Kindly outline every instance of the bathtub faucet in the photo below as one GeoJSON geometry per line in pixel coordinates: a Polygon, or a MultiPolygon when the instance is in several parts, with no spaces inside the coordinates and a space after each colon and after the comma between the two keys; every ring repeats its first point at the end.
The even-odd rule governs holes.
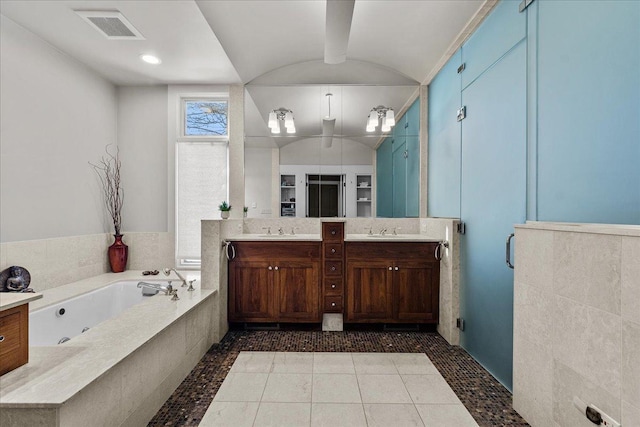
{"type": "Polygon", "coordinates": [[[168,295],[173,291],[171,284],[163,285],[165,284],[159,284],[144,282],[139,282],[137,285],[138,288],[147,288],[152,289],[157,291],[161,291],[168,295]]]}
{"type": "Polygon", "coordinates": [[[165,268],[164,267],[163,272],[166,276],[169,276],[172,270],[177,275],[182,282],[182,287],[187,286],[187,282],[185,278],[174,268],[165,268]]]}

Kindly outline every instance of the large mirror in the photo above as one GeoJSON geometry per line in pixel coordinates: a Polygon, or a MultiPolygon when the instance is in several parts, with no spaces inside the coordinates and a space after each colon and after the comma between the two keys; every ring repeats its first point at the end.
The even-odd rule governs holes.
{"type": "Polygon", "coordinates": [[[303,85],[277,86],[247,85],[245,95],[245,204],[248,208],[247,216],[259,218],[284,217],[370,217],[374,216],[395,217],[418,216],[418,194],[411,194],[419,185],[419,85],[391,86],[353,85],[303,85]],[[387,129],[383,128],[383,120],[388,123],[396,122],[387,129]]]}

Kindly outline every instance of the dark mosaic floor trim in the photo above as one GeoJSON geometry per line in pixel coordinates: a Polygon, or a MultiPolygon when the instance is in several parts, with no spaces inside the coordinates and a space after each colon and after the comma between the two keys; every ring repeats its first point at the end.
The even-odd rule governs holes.
{"type": "Polygon", "coordinates": [[[436,332],[383,332],[357,331],[335,332],[307,331],[230,331],[221,342],[210,349],[149,423],[149,427],[168,426],[197,426],[229,371],[240,351],[285,351],[374,352],[425,352],[480,426],[529,426],[512,408],[512,395],[480,365],[461,348],[451,346],[436,332]]]}

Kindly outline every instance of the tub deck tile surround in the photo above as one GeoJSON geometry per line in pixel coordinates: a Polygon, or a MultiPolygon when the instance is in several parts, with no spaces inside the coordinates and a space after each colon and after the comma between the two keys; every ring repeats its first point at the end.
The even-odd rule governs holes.
{"type": "Polygon", "coordinates": [[[42,293],[22,293],[6,292],[2,292],[0,295],[0,311],[2,311],[28,303],[29,303],[42,298],[42,293]]]}
{"type": "MultiPolygon", "coordinates": [[[[219,344],[214,344],[198,364],[168,400],[147,426],[153,427],[168,426],[198,426],[241,351],[265,352],[265,357],[273,356],[273,352],[330,352],[331,356],[349,353],[403,353],[426,354],[466,409],[481,427],[506,426],[521,427],[529,425],[512,409],[512,395],[460,347],[449,345],[438,333],[426,332],[381,332],[359,331],[331,332],[294,330],[296,331],[230,331],[219,344]]],[[[238,406],[246,408],[246,414],[255,415],[258,410],[258,402],[219,402],[220,411],[236,411],[238,406]]],[[[418,413],[439,419],[446,419],[446,415],[433,412],[431,406],[416,404],[418,413]]],[[[403,365],[402,370],[407,376],[417,371],[404,371],[412,367],[403,365]]],[[[418,371],[418,376],[424,376],[434,373],[418,371]]],[[[246,420],[237,420],[240,426],[246,420]]],[[[250,353],[256,358],[259,353],[250,353]]],[[[354,364],[353,374],[357,375],[354,364]]]]}
{"type": "MultiPolygon", "coordinates": [[[[104,322],[63,345],[52,347],[31,347],[30,362],[12,372],[0,377],[0,408],[53,408],[61,406],[126,358],[134,351],[149,341],[194,308],[200,302],[213,296],[217,291],[199,289],[199,283],[192,293],[178,287],[180,300],[171,302],[169,297],[160,294],[124,311],[119,317],[104,322]]],[[[154,280],[178,280],[176,276],[142,276],[140,271],[128,271],[123,273],[105,274],[42,292],[45,297],[31,303],[30,311],[121,281],[154,280]]]]}

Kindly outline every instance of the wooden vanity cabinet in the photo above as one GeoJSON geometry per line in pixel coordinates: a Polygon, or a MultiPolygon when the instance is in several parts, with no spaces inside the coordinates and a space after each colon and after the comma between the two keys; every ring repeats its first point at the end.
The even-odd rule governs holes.
{"type": "Polygon", "coordinates": [[[321,285],[320,280],[321,274],[320,270],[321,246],[320,242],[257,242],[232,242],[237,256],[228,263],[229,271],[228,319],[233,322],[321,322],[320,305],[321,285]]]}
{"type": "Polygon", "coordinates": [[[324,222],[322,225],[322,235],[323,241],[322,245],[323,281],[323,301],[323,313],[342,313],[344,310],[344,288],[343,284],[344,270],[344,222],[324,222]]]}
{"type": "Polygon", "coordinates": [[[28,340],[28,329],[29,317],[28,304],[22,304],[22,305],[12,308],[0,312],[0,376],[27,363],[29,355],[28,340]]]}
{"type": "Polygon", "coordinates": [[[437,243],[409,242],[346,242],[346,322],[355,323],[437,323],[439,311],[439,263],[434,254],[437,243]]]}

